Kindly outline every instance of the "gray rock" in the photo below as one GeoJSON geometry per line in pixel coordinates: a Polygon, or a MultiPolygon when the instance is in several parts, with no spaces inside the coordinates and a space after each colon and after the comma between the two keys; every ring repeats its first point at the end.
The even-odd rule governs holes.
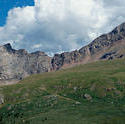
{"type": "Polygon", "coordinates": [[[4,104],[4,96],[2,95],[0,95],[0,105],[3,104],[4,104]]]}
{"type": "Polygon", "coordinates": [[[72,88],[75,90],[73,91],[77,91],[78,88],[76,87],[72,88]]]}
{"type": "Polygon", "coordinates": [[[88,100],[92,100],[92,97],[88,94],[84,94],[84,98],[88,100]]]}
{"type": "Polygon", "coordinates": [[[75,103],[76,105],[80,105],[81,103],[77,101],[75,103]]]}
{"type": "Polygon", "coordinates": [[[38,51],[33,53],[29,53],[25,50],[21,49],[22,50],[16,50],[12,49],[11,45],[9,44],[7,44],[3,46],[0,46],[0,82],[7,81],[16,80],[20,80],[29,75],[34,74],[46,72],[49,72],[51,69],[51,58],[49,57],[43,52],[38,51]]]}

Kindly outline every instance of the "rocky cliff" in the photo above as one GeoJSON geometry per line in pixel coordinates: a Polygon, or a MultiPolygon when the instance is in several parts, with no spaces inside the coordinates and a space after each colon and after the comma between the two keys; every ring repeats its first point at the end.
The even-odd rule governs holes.
{"type": "Polygon", "coordinates": [[[107,34],[105,34],[97,38],[92,42],[88,45],[78,50],[70,52],[65,52],[61,54],[55,54],[53,58],[52,58],[48,56],[43,52],[38,51],[33,53],[28,53],[25,49],[17,50],[12,49],[11,45],[9,44],[3,45],[5,46],[0,46],[0,83],[3,82],[14,82],[24,78],[25,77],[32,74],[47,72],[60,69],[74,66],[78,64],[83,64],[95,61],[102,60],[109,60],[117,58],[121,58],[125,57],[125,23],[123,23],[114,29],[114,30],[107,34]]]}
{"type": "Polygon", "coordinates": [[[52,62],[52,66],[54,70],[57,70],[61,68],[65,68],[73,66],[77,64],[84,64],[90,62],[97,61],[103,59],[109,60],[110,59],[121,58],[125,57],[125,23],[123,23],[114,29],[114,30],[107,34],[105,34],[97,38],[92,42],[88,45],[84,47],[79,50],[78,50],[71,52],[65,52],[61,54],[57,54],[53,57],[52,62]]]}
{"type": "Polygon", "coordinates": [[[9,44],[7,44],[3,46],[0,46],[0,83],[7,82],[14,82],[24,78],[25,77],[29,75],[39,73],[46,72],[50,71],[51,67],[51,58],[47,56],[44,52],[39,52],[29,53],[25,50],[24,49],[16,50],[12,49],[11,45],[9,44]]]}

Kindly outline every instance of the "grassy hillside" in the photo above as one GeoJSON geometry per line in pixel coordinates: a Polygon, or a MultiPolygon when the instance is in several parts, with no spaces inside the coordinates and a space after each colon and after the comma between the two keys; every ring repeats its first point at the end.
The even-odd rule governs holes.
{"type": "Polygon", "coordinates": [[[80,65],[76,67],[55,72],[46,73],[39,75],[33,75],[23,80],[18,84],[7,86],[0,86],[0,92],[1,96],[4,96],[4,101],[5,103],[0,106],[0,124],[124,124],[125,122],[125,59],[120,60],[106,61],[97,62],[85,65],[80,65]]]}

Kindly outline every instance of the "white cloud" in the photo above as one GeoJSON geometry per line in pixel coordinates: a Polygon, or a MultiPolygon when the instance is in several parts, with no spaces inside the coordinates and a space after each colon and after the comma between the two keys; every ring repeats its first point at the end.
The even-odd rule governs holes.
{"type": "Polygon", "coordinates": [[[81,47],[91,41],[96,37],[103,33],[105,33],[113,29],[113,27],[125,21],[125,15],[124,11],[125,7],[125,3],[121,0],[117,1],[117,0],[108,1],[110,0],[35,0],[35,6],[29,6],[21,8],[20,7],[16,8],[13,9],[9,11],[7,21],[5,26],[4,27],[0,27],[0,42],[1,44],[9,42],[11,42],[15,48],[24,48],[31,52],[32,51],[34,51],[38,49],[50,54],[51,53],[52,54],[58,52],[67,51],[77,49],[81,47]]]}
{"type": "Polygon", "coordinates": [[[31,48],[33,49],[37,49],[44,46],[41,45],[43,44],[36,44],[31,48]]]}

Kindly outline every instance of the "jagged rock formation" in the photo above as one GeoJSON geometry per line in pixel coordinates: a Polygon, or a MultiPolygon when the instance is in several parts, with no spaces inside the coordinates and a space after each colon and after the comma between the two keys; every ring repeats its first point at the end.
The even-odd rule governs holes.
{"type": "Polygon", "coordinates": [[[73,66],[77,64],[84,64],[86,63],[95,61],[103,59],[104,60],[114,59],[117,58],[121,58],[125,57],[125,22],[117,27],[111,32],[107,34],[105,34],[99,37],[92,42],[88,45],[84,47],[77,51],[78,50],[71,52],[66,52],[61,54],[57,54],[53,57],[52,62],[52,66],[54,70],[57,70],[61,68],[64,68],[73,66]]]}
{"type": "Polygon", "coordinates": [[[105,34],[97,38],[92,42],[88,45],[78,50],[70,52],[65,52],[61,54],[55,54],[53,58],[52,58],[48,56],[43,52],[38,51],[33,53],[28,53],[25,49],[17,50],[12,49],[11,45],[9,44],[3,45],[5,46],[0,46],[0,83],[3,82],[8,81],[9,83],[18,80],[22,79],[27,76],[33,74],[47,72],[60,69],[63,68],[71,67],[77,64],[83,64],[95,61],[102,60],[108,60],[117,58],[121,58],[125,57],[125,22],[117,27],[111,32],[107,34],[105,34]]]}
{"type": "Polygon", "coordinates": [[[50,71],[51,67],[51,58],[47,56],[44,52],[39,52],[29,53],[23,49],[17,50],[12,49],[11,45],[9,44],[7,44],[3,46],[0,46],[0,82],[3,83],[4,81],[13,82],[16,80],[18,80],[22,79],[27,76],[33,74],[39,73],[46,72],[50,71]]]}

